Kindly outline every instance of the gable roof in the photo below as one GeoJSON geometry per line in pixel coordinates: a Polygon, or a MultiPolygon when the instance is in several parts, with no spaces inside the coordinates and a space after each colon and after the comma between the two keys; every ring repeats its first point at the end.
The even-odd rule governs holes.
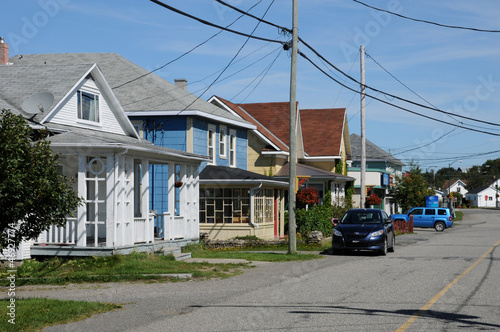
{"type": "Polygon", "coordinates": [[[57,152],[73,154],[77,152],[80,147],[96,153],[101,149],[121,149],[125,152],[130,150],[135,152],[135,156],[143,156],[154,162],[161,163],[173,160],[185,161],[189,160],[197,162],[208,161],[208,157],[156,146],[145,140],[141,140],[118,102],[101,71],[96,64],[39,64],[28,62],[20,64],[13,59],[9,65],[0,65],[0,108],[10,109],[13,114],[22,115],[35,128],[47,127],[51,132],[58,134],[50,136],[47,140],[51,142],[51,148],[57,152]],[[68,101],[67,97],[90,75],[94,79],[100,91],[104,94],[113,114],[119,119],[124,127],[124,134],[113,133],[95,129],[77,127],[76,125],[45,122],[58,108],[64,106],[68,101]],[[26,99],[40,92],[49,92],[53,94],[54,100],[51,106],[42,112],[35,114],[26,113],[23,109],[22,104],[26,99]]]}
{"type": "MultiPolygon", "coordinates": [[[[403,166],[407,166],[403,162],[396,158],[391,154],[385,151],[370,141],[366,139],[366,159],[369,161],[383,161],[392,163],[396,165],[403,166]]],[[[351,157],[353,161],[361,161],[361,136],[354,134],[350,134],[351,152],[351,157]]]]}
{"type": "Polygon", "coordinates": [[[94,64],[64,66],[58,65],[39,65],[33,66],[25,64],[21,65],[13,65],[2,66],[0,72],[0,108],[5,108],[10,109],[15,114],[19,114],[36,122],[40,122],[67,94],[76,83],[83,78],[92,68],[94,64]],[[52,93],[54,97],[54,101],[50,108],[34,116],[23,111],[22,105],[25,100],[34,95],[43,92],[48,92],[52,93]]]}
{"type": "Polygon", "coordinates": [[[466,195],[469,195],[478,194],[485,190],[490,189],[498,191],[498,190],[495,189],[488,185],[484,186],[482,186],[471,189],[473,190],[468,191],[466,195]]]}
{"type": "Polygon", "coordinates": [[[344,132],[345,111],[342,107],[337,109],[300,109],[300,118],[303,136],[304,151],[310,156],[339,156],[341,152],[342,137],[344,132]]]}
{"type": "MultiPolygon", "coordinates": [[[[453,181],[450,186],[452,187],[459,182],[461,182],[465,188],[466,184],[467,186],[467,182],[468,181],[459,179],[457,180],[451,180],[453,181]]],[[[444,182],[442,188],[443,190],[447,190],[449,187],[449,181],[447,180],[445,181],[444,182]]]]}
{"type": "MultiPolygon", "coordinates": [[[[220,104],[221,106],[225,106],[242,118],[250,123],[254,124],[256,127],[254,131],[256,131],[256,134],[260,134],[270,143],[277,149],[287,152],[289,151],[288,145],[272,132],[261,123],[258,119],[253,116],[244,108],[240,105],[235,104],[223,98],[216,96],[214,96],[210,99],[212,103],[220,104]]],[[[290,140],[288,138],[287,142],[290,140]]]]}
{"type": "Polygon", "coordinates": [[[1,66],[0,75],[0,107],[11,109],[12,113],[21,115],[33,124],[43,124],[50,121],[51,117],[59,111],[69,100],[77,88],[89,77],[93,79],[110,106],[110,110],[119,122],[121,129],[128,135],[139,137],[109,86],[101,71],[96,64],[58,65],[37,64],[31,65],[27,63],[20,64],[13,62],[12,64],[1,66]],[[27,114],[23,108],[23,103],[30,98],[39,94],[48,92],[53,95],[54,99],[51,106],[36,114],[27,114]]]}
{"type": "Polygon", "coordinates": [[[142,112],[172,112],[165,115],[177,115],[181,111],[207,117],[215,117],[220,121],[229,121],[235,125],[248,126],[247,122],[225,110],[212,104],[169,82],[115,53],[67,53],[65,54],[40,54],[24,55],[20,57],[11,57],[10,61],[15,65],[36,66],[61,66],[90,65],[97,63],[125,112],[134,114],[142,112]]]}

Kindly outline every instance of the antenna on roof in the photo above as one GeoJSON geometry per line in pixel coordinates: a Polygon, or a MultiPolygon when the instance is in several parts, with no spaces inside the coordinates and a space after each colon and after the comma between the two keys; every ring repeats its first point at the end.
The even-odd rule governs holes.
{"type": "Polygon", "coordinates": [[[51,107],[54,101],[54,97],[52,93],[47,92],[43,92],[31,96],[22,103],[22,108],[26,113],[31,114],[37,114],[43,112],[51,107]]]}

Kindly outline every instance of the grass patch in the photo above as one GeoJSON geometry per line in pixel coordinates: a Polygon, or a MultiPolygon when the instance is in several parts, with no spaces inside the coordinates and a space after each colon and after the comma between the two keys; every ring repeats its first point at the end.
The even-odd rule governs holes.
{"type": "Polygon", "coordinates": [[[462,221],[463,219],[463,212],[461,211],[455,211],[455,217],[453,221],[462,221]]]}
{"type": "Polygon", "coordinates": [[[68,323],[82,320],[90,317],[98,313],[102,313],[121,308],[121,306],[116,304],[92,302],[68,301],[40,298],[29,298],[25,299],[16,299],[15,304],[15,324],[9,323],[8,320],[13,318],[6,315],[11,311],[7,306],[11,304],[9,300],[0,300],[0,317],[3,317],[0,321],[0,331],[40,331],[49,326],[68,323]]]}
{"type": "MultiPolygon", "coordinates": [[[[306,254],[302,253],[294,254],[287,254],[288,246],[284,244],[282,245],[264,245],[251,247],[237,248],[211,249],[206,249],[203,244],[191,245],[183,248],[183,252],[191,252],[192,258],[244,259],[250,261],[266,261],[271,262],[300,261],[322,258],[321,256],[314,254],[306,254]],[[271,250],[275,252],[261,252],[264,251],[271,251],[271,250]]],[[[297,243],[297,251],[322,251],[330,248],[332,246],[324,245],[309,245],[297,243]]]]}
{"type": "MultiPolygon", "coordinates": [[[[98,257],[72,258],[53,258],[41,261],[35,259],[26,261],[17,269],[16,282],[17,287],[28,284],[59,284],[89,282],[105,282],[147,280],[177,280],[167,275],[176,274],[191,274],[195,278],[224,278],[239,274],[246,264],[223,264],[189,263],[176,260],[171,256],[141,253],[134,253],[129,255],[118,255],[98,257]]],[[[8,274],[6,269],[0,269],[0,285],[6,286],[9,282],[6,278],[8,274]]]]}

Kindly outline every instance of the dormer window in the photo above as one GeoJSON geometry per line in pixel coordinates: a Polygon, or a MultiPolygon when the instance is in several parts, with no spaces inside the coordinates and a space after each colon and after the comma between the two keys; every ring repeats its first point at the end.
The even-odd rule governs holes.
{"type": "Polygon", "coordinates": [[[80,119],[95,122],[99,122],[99,97],[98,95],[79,90],[77,93],[78,113],[78,119],[80,119]]]}

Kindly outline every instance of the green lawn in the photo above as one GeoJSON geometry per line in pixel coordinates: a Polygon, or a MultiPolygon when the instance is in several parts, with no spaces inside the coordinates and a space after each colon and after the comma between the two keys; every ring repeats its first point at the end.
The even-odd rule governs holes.
{"type": "Polygon", "coordinates": [[[54,299],[36,298],[28,298],[26,299],[16,299],[14,303],[15,305],[15,311],[7,307],[12,304],[9,300],[0,300],[0,331],[40,331],[49,326],[60,324],[64,324],[85,319],[95,314],[109,311],[121,308],[121,306],[115,304],[91,302],[69,301],[63,301],[54,299]]]}
{"type": "MultiPolygon", "coordinates": [[[[139,253],[134,253],[129,255],[118,255],[102,257],[92,257],[68,259],[56,257],[42,261],[34,260],[25,261],[22,266],[17,269],[16,286],[20,286],[28,284],[63,284],[71,282],[102,282],[144,280],[171,280],[170,274],[191,274],[194,279],[222,278],[229,277],[240,273],[249,264],[224,264],[190,263],[175,260],[173,256],[139,253]]],[[[0,269],[0,285],[4,286],[8,284],[6,269],[0,269]]]]}

